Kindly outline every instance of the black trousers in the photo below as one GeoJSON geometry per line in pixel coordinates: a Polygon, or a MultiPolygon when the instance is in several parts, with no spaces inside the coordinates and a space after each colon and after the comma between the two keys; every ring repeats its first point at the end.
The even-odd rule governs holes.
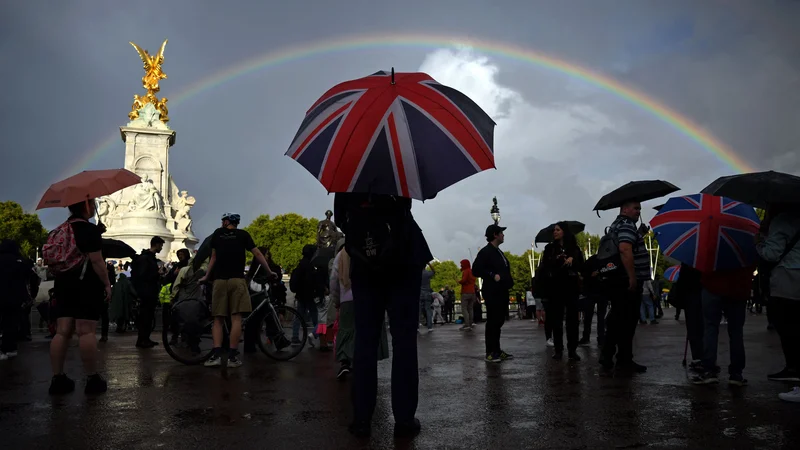
{"type": "Polygon", "coordinates": [[[685,293],[685,324],[690,347],[692,360],[702,360],[704,352],[704,321],[702,305],[702,290],[685,293]]]}
{"type": "Polygon", "coordinates": [[[769,309],[773,323],[779,335],[783,352],[786,360],[786,368],[793,370],[800,370],[800,329],[797,324],[798,318],[800,315],[800,301],[775,297],[771,297],[769,301],[769,309]]]}
{"type": "Polygon", "coordinates": [[[419,378],[417,352],[417,332],[419,320],[419,303],[422,267],[383,274],[376,274],[354,261],[351,274],[352,290],[354,298],[355,326],[355,346],[353,358],[353,370],[352,397],[355,422],[367,423],[371,421],[376,406],[378,383],[378,348],[387,310],[388,312],[392,344],[391,389],[392,409],[396,423],[407,424],[413,421],[418,405],[419,378]]]}
{"type": "Polygon", "coordinates": [[[487,291],[484,296],[487,312],[485,335],[485,347],[487,355],[501,352],[500,338],[501,336],[501,329],[509,313],[509,300],[508,291],[491,292],[487,291]]]}
{"type": "Polygon", "coordinates": [[[566,317],[567,350],[572,353],[577,347],[579,331],[579,318],[578,295],[565,295],[560,293],[551,297],[549,301],[550,305],[550,311],[546,316],[546,321],[550,323],[550,327],[553,333],[554,347],[556,352],[562,352],[564,348],[564,322],[566,317]]]}
{"type": "Polygon", "coordinates": [[[17,351],[17,340],[19,336],[18,334],[20,319],[19,321],[20,312],[20,308],[3,308],[0,312],[0,328],[2,328],[3,337],[2,338],[2,345],[0,348],[0,352],[5,353],[17,351]]]}
{"type": "Polygon", "coordinates": [[[476,299],[476,301],[473,310],[473,323],[479,323],[483,322],[483,317],[482,302],[476,299]]]}
{"type": "Polygon", "coordinates": [[[602,295],[593,295],[586,298],[586,303],[584,311],[584,325],[582,338],[587,341],[590,340],[592,323],[595,312],[595,304],[597,308],[597,339],[600,344],[604,343],[605,337],[605,321],[608,305],[608,301],[606,297],[602,295]]]}
{"type": "Polygon", "coordinates": [[[546,318],[549,317],[550,313],[553,309],[551,305],[551,301],[549,300],[542,300],[543,302],[545,314],[545,335],[547,340],[550,340],[553,336],[552,326],[552,322],[546,318]]]}
{"type": "Polygon", "coordinates": [[[30,315],[32,306],[28,306],[21,309],[17,315],[19,322],[17,333],[17,338],[19,339],[31,336],[31,328],[30,315]]]}
{"type": "Polygon", "coordinates": [[[104,302],[104,306],[101,310],[101,336],[106,337],[108,336],[109,328],[109,315],[108,310],[109,306],[108,302],[104,302]]]}
{"type": "Polygon", "coordinates": [[[632,345],[639,318],[643,287],[643,283],[639,282],[636,289],[632,292],[625,287],[612,290],[608,294],[611,304],[611,309],[606,318],[607,329],[605,342],[602,351],[602,359],[610,362],[616,354],[617,363],[624,363],[631,362],[633,358],[632,345]]]}
{"type": "Polygon", "coordinates": [[[139,343],[145,343],[151,340],[150,336],[153,329],[153,325],[155,318],[155,310],[159,300],[157,298],[145,299],[140,299],[139,314],[137,322],[138,340],[139,343]]]}

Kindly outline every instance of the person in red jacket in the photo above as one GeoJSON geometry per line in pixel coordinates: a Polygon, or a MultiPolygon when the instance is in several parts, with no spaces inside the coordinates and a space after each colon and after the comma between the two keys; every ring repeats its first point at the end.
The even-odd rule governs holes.
{"type": "Polygon", "coordinates": [[[461,308],[464,321],[463,326],[459,329],[462,331],[472,331],[474,307],[476,300],[475,285],[476,279],[472,273],[470,262],[465,259],[460,262],[461,266],[462,278],[459,282],[461,286],[461,308]]]}
{"type": "Polygon", "coordinates": [[[702,294],[702,309],[704,324],[702,371],[691,380],[694,385],[715,384],[719,382],[718,374],[719,370],[716,365],[717,358],[719,326],[724,314],[728,321],[727,326],[730,344],[729,384],[735,386],[743,386],[747,384],[747,380],[743,378],[742,372],[745,366],[745,352],[743,340],[743,330],[746,314],[746,304],[749,297],[754,271],[753,267],[729,271],[706,273],[702,275],[701,282],[703,287],[702,294]]]}

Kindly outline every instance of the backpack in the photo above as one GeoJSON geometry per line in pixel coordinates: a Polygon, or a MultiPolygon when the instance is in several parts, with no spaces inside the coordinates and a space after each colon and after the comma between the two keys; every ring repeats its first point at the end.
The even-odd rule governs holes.
{"type": "Polygon", "coordinates": [[[619,284],[627,279],[627,274],[622,262],[621,256],[619,250],[618,231],[613,226],[606,229],[604,236],[600,239],[596,256],[599,267],[598,281],[605,286],[612,284],[619,284]]]}
{"type": "Polygon", "coordinates": [[[72,223],[83,221],[82,219],[73,219],[65,222],[49,233],[46,244],[42,247],[42,257],[49,270],[56,276],[63,274],[77,267],[78,265],[83,264],[80,276],[81,281],[85,274],[88,260],[78,247],[76,242],[72,223]]]}
{"type": "Polygon", "coordinates": [[[374,272],[385,273],[403,261],[407,255],[409,238],[407,239],[409,230],[408,211],[404,211],[402,216],[398,219],[397,212],[387,205],[366,204],[348,211],[348,227],[345,239],[345,248],[352,259],[358,260],[374,272]]]}

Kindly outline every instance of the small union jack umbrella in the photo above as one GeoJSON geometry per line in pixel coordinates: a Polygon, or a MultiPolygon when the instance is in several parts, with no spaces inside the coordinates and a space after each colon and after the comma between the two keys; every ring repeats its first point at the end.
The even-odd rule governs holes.
{"type": "Polygon", "coordinates": [[[677,266],[672,266],[668,268],[664,271],[664,278],[669,281],[671,282],[675,282],[679,279],[680,271],[680,265],[675,265],[677,266]]]}
{"type": "Polygon", "coordinates": [[[664,255],[691,266],[702,272],[722,271],[754,266],[757,260],[757,253],[755,247],[755,236],[758,231],[760,222],[752,206],[723,197],[719,197],[706,194],[697,194],[687,196],[670,198],[650,223],[664,255]]]}
{"type": "Polygon", "coordinates": [[[329,192],[351,192],[388,194],[421,200],[433,199],[438,192],[472,175],[494,167],[493,134],[495,123],[476,103],[459,91],[440,84],[425,73],[396,73],[380,71],[366,77],[342,83],[329,90],[309,109],[286,154],[298,162],[317,178],[329,192]]]}

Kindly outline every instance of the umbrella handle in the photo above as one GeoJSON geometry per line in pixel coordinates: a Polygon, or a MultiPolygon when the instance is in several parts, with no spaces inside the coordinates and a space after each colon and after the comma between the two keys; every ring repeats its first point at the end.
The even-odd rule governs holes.
{"type": "Polygon", "coordinates": [[[597,217],[600,218],[601,218],[601,217],[598,210],[596,210],[597,217]]]}
{"type": "Polygon", "coordinates": [[[395,85],[395,74],[394,67],[392,67],[391,72],[391,84],[394,85],[395,85]]]}

